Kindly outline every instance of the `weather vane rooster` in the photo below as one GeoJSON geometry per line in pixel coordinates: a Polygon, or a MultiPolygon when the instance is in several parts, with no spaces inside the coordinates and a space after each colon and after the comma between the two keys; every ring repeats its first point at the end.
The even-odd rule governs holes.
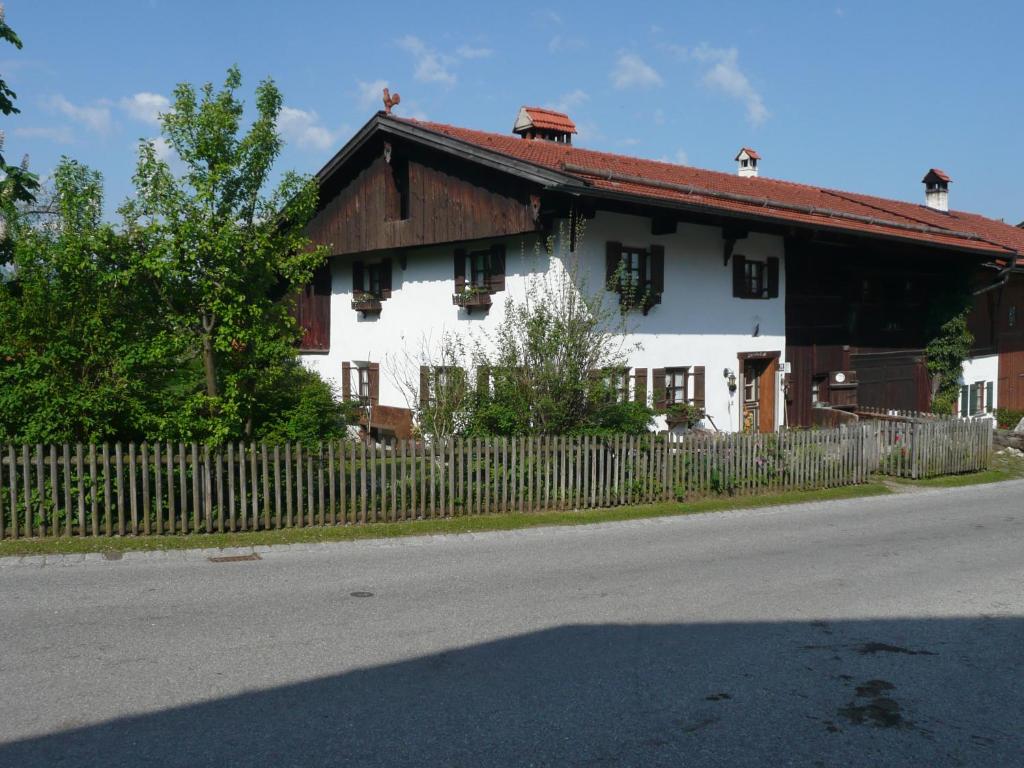
{"type": "Polygon", "coordinates": [[[391,114],[392,108],[400,103],[400,94],[396,92],[392,95],[386,86],[383,90],[383,101],[386,114],[391,114]]]}

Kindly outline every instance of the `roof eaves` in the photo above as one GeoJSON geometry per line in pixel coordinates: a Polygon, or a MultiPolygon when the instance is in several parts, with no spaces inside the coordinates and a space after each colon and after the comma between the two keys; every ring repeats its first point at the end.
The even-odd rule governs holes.
{"type": "MultiPolygon", "coordinates": [[[[770,224],[791,226],[806,230],[810,229],[865,236],[900,242],[907,242],[944,250],[953,250],[969,253],[999,253],[1007,257],[1015,254],[981,239],[962,240],[962,244],[943,242],[923,241],[909,232],[904,234],[897,230],[868,232],[842,225],[837,218],[826,218],[813,223],[796,221],[786,217],[771,213],[772,208],[764,207],[762,213],[721,208],[697,202],[640,196],[634,193],[597,187],[586,190],[589,196],[634,203],[640,200],[652,207],[706,214],[710,212],[723,217],[745,221],[756,221],[770,224]]],[[[886,230],[884,222],[880,220],[872,226],[886,230]]],[[[579,190],[573,189],[555,190],[578,194],[579,190]]],[[[1024,269],[1024,258],[1017,261],[1024,269]]]]}

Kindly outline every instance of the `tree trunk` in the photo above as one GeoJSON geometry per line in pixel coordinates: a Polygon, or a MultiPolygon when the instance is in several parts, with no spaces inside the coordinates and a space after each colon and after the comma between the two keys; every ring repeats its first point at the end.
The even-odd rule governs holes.
{"type": "Polygon", "coordinates": [[[207,395],[211,398],[216,398],[219,396],[216,372],[216,360],[211,333],[204,333],[202,339],[202,356],[205,375],[207,395]]]}

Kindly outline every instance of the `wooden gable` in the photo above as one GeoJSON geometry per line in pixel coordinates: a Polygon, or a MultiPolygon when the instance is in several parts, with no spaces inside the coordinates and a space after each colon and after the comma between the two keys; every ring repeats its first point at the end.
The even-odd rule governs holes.
{"type": "Polygon", "coordinates": [[[331,256],[513,235],[533,231],[538,227],[534,203],[541,189],[530,182],[407,142],[378,136],[322,184],[320,210],[306,229],[314,243],[328,245],[331,256]]]}

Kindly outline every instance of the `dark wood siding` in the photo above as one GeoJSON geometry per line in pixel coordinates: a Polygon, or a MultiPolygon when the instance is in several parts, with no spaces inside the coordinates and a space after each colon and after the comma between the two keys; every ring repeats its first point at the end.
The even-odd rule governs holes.
{"type": "Polygon", "coordinates": [[[996,343],[999,355],[999,361],[997,405],[1002,408],[1024,409],[1024,275],[1015,275],[998,298],[995,323],[997,338],[996,343]]]}
{"type": "MultiPolygon", "coordinates": [[[[929,301],[955,280],[971,286],[976,266],[970,257],[916,249],[874,245],[848,246],[789,239],[786,244],[787,269],[786,312],[787,360],[793,365],[787,389],[787,416],[791,425],[812,425],[812,381],[835,371],[856,371],[859,382],[856,392],[857,404],[927,411],[931,399],[922,351],[928,342],[929,301]]],[[[820,392],[820,400],[829,401],[828,384],[820,392]]]]}
{"type": "Polygon", "coordinates": [[[372,143],[361,157],[354,158],[346,172],[321,189],[321,209],[308,226],[308,233],[315,243],[328,245],[331,255],[338,255],[493,237],[535,231],[536,223],[529,195],[538,191],[526,182],[462,161],[416,148],[393,147],[391,166],[385,161],[382,144],[376,147],[372,143]],[[408,184],[408,219],[397,218],[394,163],[402,163],[401,184],[408,184]]]}

